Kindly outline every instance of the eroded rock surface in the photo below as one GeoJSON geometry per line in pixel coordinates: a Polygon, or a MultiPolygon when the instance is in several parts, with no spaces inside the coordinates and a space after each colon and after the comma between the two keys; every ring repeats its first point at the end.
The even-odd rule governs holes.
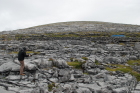
{"type": "MultiPolygon", "coordinates": [[[[105,67],[115,68],[116,67],[107,64],[122,64],[126,66],[130,66],[126,62],[129,60],[139,59],[139,54],[138,43],[135,44],[135,46],[125,46],[117,44],[104,44],[94,43],[90,41],[74,40],[69,41],[67,40],[55,40],[53,41],[21,41],[23,42],[16,41],[8,42],[5,44],[0,43],[0,47],[1,51],[0,56],[0,87],[1,85],[0,91],[4,91],[4,93],[26,93],[24,92],[31,93],[130,93],[135,91],[135,93],[140,92],[140,84],[135,77],[128,73],[124,73],[120,71],[116,71],[111,72],[106,70],[105,67]],[[18,61],[16,52],[22,47],[26,46],[31,52],[32,56],[25,59],[25,68],[24,70],[25,76],[20,76],[19,73],[20,65],[18,61]],[[79,62],[83,63],[81,67],[83,69],[76,69],[66,63],[72,61],[79,62]],[[83,57],[88,58],[83,60],[83,57]],[[97,64],[98,61],[101,64],[97,64]],[[5,48],[5,50],[2,49],[5,48]]],[[[135,71],[140,72],[140,68],[137,64],[132,67],[135,71]]]]}

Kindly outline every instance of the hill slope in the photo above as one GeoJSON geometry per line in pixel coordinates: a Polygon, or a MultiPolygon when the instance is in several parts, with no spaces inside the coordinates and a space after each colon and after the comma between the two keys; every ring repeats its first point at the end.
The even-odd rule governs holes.
{"type": "Polygon", "coordinates": [[[91,31],[108,32],[112,31],[119,32],[139,32],[140,30],[140,26],[138,25],[123,24],[115,23],[104,22],[88,21],[75,21],[71,22],[64,22],[49,24],[37,26],[24,29],[21,29],[12,31],[12,33],[28,34],[31,33],[29,34],[38,33],[47,33],[54,32],[52,33],[57,32],[71,32],[86,31],[91,31]]]}

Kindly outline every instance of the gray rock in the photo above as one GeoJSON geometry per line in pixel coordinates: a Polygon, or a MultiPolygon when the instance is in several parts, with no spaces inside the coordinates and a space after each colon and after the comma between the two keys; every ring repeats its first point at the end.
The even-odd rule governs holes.
{"type": "Polygon", "coordinates": [[[59,82],[64,83],[64,82],[68,82],[70,78],[70,75],[66,76],[66,75],[62,77],[59,77],[59,82]]]}
{"type": "Polygon", "coordinates": [[[72,73],[69,80],[70,81],[75,81],[74,75],[72,73]]]}
{"type": "Polygon", "coordinates": [[[96,84],[97,83],[93,84],[85,84],[79,83],[79,85],[78,83],[79,87],[89,88],[91,92],[95,93],[100,90],[101,90],[101,87],[96,84]]]}
{"type": "Polygon", "coordinates": [[[58,71],[55,71],[53,75],[53,77],[58,77],[58,71]]]}
{"type": "Polygon", "coordinates": [[[96,56],[95,60],[96,60],[101,63],[105,62],[104,61],[104,57],[100,55],[101,56],[96,56]]]}
{"type": "Polygon", "coordinates": [[[0,87],[0,92],[3,93],[15,93],[17,92],[9,91],[8,91],[0,87]]]}
{"type": "Polygon", "coordinates": [[[66,84],[62,87],[64,88],[64,93],[71,93],[72,91],[71,85],[70,84],[66,84]]]}
{"type": "Polygon", "coordinates": [[[69,67],[66,61],[62,59],[58,59],[53,61],[53,65],[59,68],[68,68],[69,67]]]}
{"type": "Polygon", "coordinates": [[[58,75],[62,77],[62,76],[69,75],[70,74],[70,70],[66,69],[60,69],[59,74],[58,75]]]}
{"type": "Polygon", "coordinates": [[[136,60],[138,58],[135,56],[129,56],[129,60],[136,60]]]}
{"type": "Polygon", "coordinates": [[[12,62],[8,62],[3,64],[0,66],[0,72],[11,71],[19,71],[20,67],[19,69],[20,66],[19,65],[12,62]]]}
{"type": "Polygon", "coordinates": [[[58,79],[56,78],[50,78],[49,80],[55,83],[59,82],[58,81],[58,79]]]}
{"type": "Polygon", "coordinates": [[[41,55],[45,55],[47,53],[43,52],[38,53],[41,55]]]}
{"type": "Polygon", "coordinates": [[[74,91],[77,93],[93,93],[89,90],[91,89],[86,88],[82,88],[80,87],[74,91]]]}
{"type": "Polygon", "coordinates": [[[88,73],[94,75],[98,74],[98,72],[94,69],[89,69],[85,71],[88,73]]]}
{"type": "Polygon", "coordinates": [[[95,62],[96,56],[95,55],[91,55],[87,58],[93,62],[95,62]]]}
{"type": "Polygon", "coordinates": [[[125,66],[129,66],[126,62],[125,66]]]}
{"type": "Polygon", "coordinates": [[[27,76],[14,75],[10,75],[8,76],[4,79],[13,80],[19,80],[27,78],[27,76]]]}
{"type": "Polygon", "coordinates": [[[139,91],[140,93],[140,82],[138,85],[137,83],[135,90],[139,91]]]}
{"type": "Polygon", "coordinates": [[[49,93],[48,90],[47,90],[43,88],[36,88],[32,90],[31,93],[49,93]]]}
{"type": "Polygon", "coordinates": [[[118,50],[116,51],[121,50],[123,49],[123,46],[118,44],[106,44],[106,48],[109,50],[116,50],[114,51],[118,50]]]}
{"type": "Polygon", "coordinates": [[[128,93],[128,89],[125,87],[120,87],[122,88],[113,89],[113,91],[111,92],[116,93],[128,93]]]}
{"type": "Polygon", "coordinates": [[[136,42],[134,46],[134,47],[136,50],[140,50],[140,42],[136,42]]]}
{"type": "Polygon", "coordinates": [[[112,63],[117,64],[122,62],[121,59],[122,58],[116,57],[105,57],[104,60],[104,62],[108,63],[112,63]]]}
{"type": "Polygon", "coordinates": [[[25,64],[25,69],[28,70],[36,70],[37,69],[35,64],[33,64],[27,63],[29,64],[25,64]]]}

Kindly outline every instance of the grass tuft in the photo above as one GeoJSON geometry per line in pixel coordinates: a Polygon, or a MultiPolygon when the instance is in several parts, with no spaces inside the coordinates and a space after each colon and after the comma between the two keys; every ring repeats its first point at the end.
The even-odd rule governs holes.
{"type": "MultiPolygon", "coordinates": [[[[106,70],[111,71],[121,71],[125,73],[130,73],[130,74],[135,76],[139,82],[140,80],[140,73],[137,72],[132,69],[131,66],[127,66],[120,64],[109,64],[107,65],[116,66],[116,68],[112,68],[106,67],[106,70]]],[[[134,65],[134,63],[139,63],[140,60],[129,60],[127,63],[130,65],[134,65]]]]}
{"type": "Polygon", "coordinates": [[[55,87],[55,83],[50,83],[52,84],[48,84],[48,91],[52,91],[52,88],[55,87]]]}
{"type": "Polygon", "coordinates": [[[73,61],[75,62],[68,62],[66,63],[70,66],[72,66],[77,69],[82,69],[82,66],[85,62],[86,64],[86,61],[82,62],[78,62],[78,60],[73,61]]]}
{"type": "Polygon", "coordinates": [[[82,59],[87,60],[89,59],[86,57],[82,57],[82,59]]]}
{"type": "Polygon", "coordinates": [[[95,64],[98,65],[99,65],[101,64],[97,61],[99,60],[95,60],[95,64]]]}
{"type": "Polygon", "coordinates": [[[140,66],[140,59],[136,60],[130,60],[126,63],[130,65],[135,65],[140,66]]]}

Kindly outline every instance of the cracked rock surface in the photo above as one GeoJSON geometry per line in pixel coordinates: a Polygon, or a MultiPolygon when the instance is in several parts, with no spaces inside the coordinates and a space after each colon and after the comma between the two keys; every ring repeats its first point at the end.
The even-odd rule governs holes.
{"type": "MultiPolygon", "coordinates": [[[[139,59],[139,48],[140,44],[135,42],[135,46],[125,46],[117,44],[104,44],[96,43],[89,41],[83,40],[55,40],[53,41],[21,41],[23,42],[17,41],[4,41],[0,43],[0,92],[3,93],[140,93],[140,82],[138,82],[135,76],[133,76],[129,73],[124,73],[120,71],[115,71],[111,72],[105,69],[106,66],[112,68],[116,67],[107,64],[123,64],[129,66],[127,63],[128,60],[132,60],[139,59]],[[16,52],[21,48],[25,46],[28,50],[33,51],[31,57],[25,58],[24,63],[25,61],[25,66],[24,70],[25,76],[19,76],[20,65],[18,61],[16,52]],[[79,62],[83,63],[81,67],[83,69],[77,69],[70,66],[66,63],[72,61],[79,62]],[[88,59],[83,59],[84,56],[88,59]],[[100,64],[95,63],[98,61],[100,64]],[[15,53],[11,52],[14,51],[15,53]]],[[[137,64],[132,67],[135,71],[140,72],[140,68],[137,64]]]]}

